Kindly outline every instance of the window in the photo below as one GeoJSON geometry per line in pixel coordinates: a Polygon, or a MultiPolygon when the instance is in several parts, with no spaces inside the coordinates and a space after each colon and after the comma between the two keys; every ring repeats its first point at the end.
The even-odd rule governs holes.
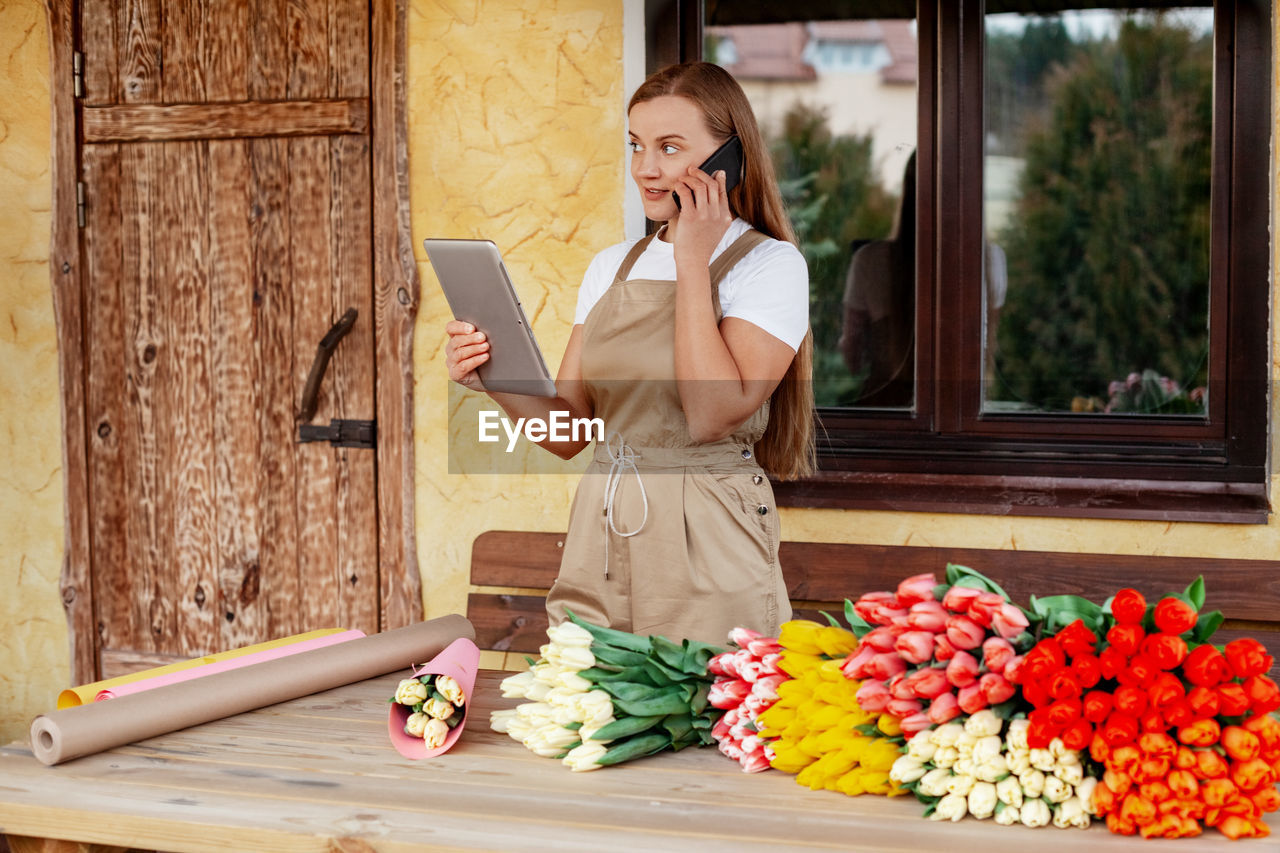
{"type": "Polygon", "coordinates": [[[1266,442],[1268,417],[1270,10],[1259,1],[1204,3],[944,0],[938,3],[875,3],[873,19],[850,19],[860,4],[794,4],[804,20],[780,3],[711,4],[700,43],[742,83],[776,152],[775,161],[810,267],[821,472],[807,482],[778,484],[779,502],[797,505],[1108,517],[1262,522],[1267,516],[1266,442]]]}

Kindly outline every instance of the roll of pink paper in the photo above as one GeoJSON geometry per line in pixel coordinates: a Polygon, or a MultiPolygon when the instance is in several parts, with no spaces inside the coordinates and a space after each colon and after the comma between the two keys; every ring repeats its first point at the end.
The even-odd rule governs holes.
{"type": "Polygon", "coordinates": [[[98,702],[202,677],[337,644],[366,636],[361,630],[348,630],[240,656],[121,685],[99,691],[95,698],[98,702]]]}
{"type": "Polygon", "coordinates": [[[402,756],[412,759],[420,759],[438,756],[449,750],[460,737],[472,707],[474,687],[478,671],[479,649],[472,640],[459,637],[429,662],[413,670],[412,674],[415,678],[424,674],[447,675],[453,677],[462,689],[465,699],[463,719],[449,733],[441,746],[429,749],[422,737],[415,737],[406,733],[403,728],[412,710],[407,706],[393,701],[390,706],[388,721],[388,734],[393,745],[402,756]]]}

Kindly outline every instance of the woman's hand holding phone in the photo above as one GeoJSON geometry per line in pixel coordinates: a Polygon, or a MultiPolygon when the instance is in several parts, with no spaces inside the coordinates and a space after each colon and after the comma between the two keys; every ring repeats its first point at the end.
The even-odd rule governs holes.
{"type": "Polygon", "coordinates": [[[696,167],[690,167],[688,176],[681,177],[677,190],[683,201],[674,235],[674,254],[678,267],[687,264],[702,267],[709,265],[712,254],[733,220],[727,197],[725,173],[721,169],[713,176],[696,167]]]}
{"type": "Polygon", "coordinates": [[[477,369],[489,359],[490,345],[484,332],[477,330],[472,324],[457,320],[452,320],[445,325],[448,338],[446,345],[446,362],[449,378],[453,381],[471,390],[484,391],[477,369]]]}

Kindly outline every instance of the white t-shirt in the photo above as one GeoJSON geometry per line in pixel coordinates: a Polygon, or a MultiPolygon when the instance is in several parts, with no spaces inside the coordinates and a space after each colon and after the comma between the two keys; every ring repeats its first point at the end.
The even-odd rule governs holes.
{"type": "MultiPolygon", "coordinates": [[[[719,295],[724,317],[736,317],[755,325],[797,350],[808,329],[809,283],[807,267],[802,254],[792,243],[767,238],[754,248],[727,272],[720,284],[719,295]]],[[[581,324],[611,284],[627,253],[637,240],[614,245],[598,253],[589,265],[579,292],[574,324],[581,324]]],[[[633,266],[627,278],[673,281],[677,278],[673,244],[654,238],[633,266]]],[[[713,261],[751,226],[743,220],[735,219],[712,254],[713,261]]]]}

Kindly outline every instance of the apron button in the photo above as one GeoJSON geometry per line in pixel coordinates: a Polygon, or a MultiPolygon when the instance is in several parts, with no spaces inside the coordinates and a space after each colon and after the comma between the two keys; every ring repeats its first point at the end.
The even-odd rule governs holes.
{"type": "Polygon", "coordinates": [[[762,482],[763,478],[761,475],[757,474],[752,476],[752,480],[753,484],[758,485],[762,482]]]}
{"type": "Polygon", "coordinates": [[[757,509],[758,514],[763,515],[767,515],[769,510],[767,505],[760,504],[757,509]]]}
{"type": "Polygon", "coordinates": [[[740,452],[743,459],[752,459],[752,451],[749,449],[744,449],[740,452]]]}

